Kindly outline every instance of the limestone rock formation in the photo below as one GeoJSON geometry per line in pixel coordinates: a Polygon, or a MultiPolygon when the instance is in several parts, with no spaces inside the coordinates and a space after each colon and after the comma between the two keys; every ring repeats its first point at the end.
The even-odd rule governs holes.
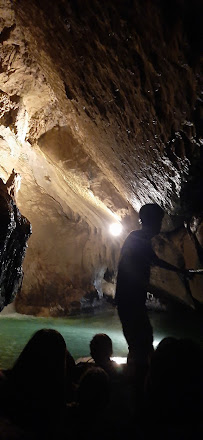
{"type": "MultiPolygon", "coordinates": [[[[156,202],[166,210],[164,235],[158,242],[166,258],[174,260],[173,243],[168,240],[168,233],[177,229],[181,231],[175,247],[182,256],[176,262],[187,267],[201,267],[203,211],[202,200],[203,176],[202,147],[201,76],[200,53],[201,1],[176,0],[165,2],[158,0],[113,0],[109,2],[94,0],[39,0],[2,0],[0,6],[0,46],[1,59],[0,82],[0,177],[6,180],[14,167],[22,177],[21,191],[18,196],[18,207],[31,222],[33,231],[24,262],[24,281],[15,303],[18,312],[48,315],[67,315],[89,305],[98,304],[104,293],[113,297],[118,259],[121,244],[130,230],[138,227],[137,212],[143,203],[156,202]],[[122,223],[123,231],[120,237],[111,236],[108,229],[112,222],[122,223]],[[106,271],[112,274],[112,279],[105,280],[106,271]],[[192,225],[195,218],[198,224],[195,231],[192,225]],[[185,229],[184,222],[189,226],[185,229]]],[[[187,302],[187,291],[177,278],[171,279],[168,274],[156,272],[152,277],[152,284],[187,302]]],[[[203,303],[201,277],[191,285],[193,296],[203,303]]]]}
{"type": "MultiPolygon", "coordinates": [[[[174,231],[161,234],[153,239],[154,247],[155,250],[158,255],[165,260],[181,268],[194,268],[197,270],[203,267],[203,260],[198,251],[202,248],[196,242],[196,235],[191,233],[189,229],[180,227],[174,231]]],[[[161,298],[165,297],[169,299],[170,295],[174,300],[177,296],[181,302],[186,304],[194,309],[202,302],[203,275],[201,272],[196,274],[189,280],[175,273],[154,267],[151,272],[151,291],[161,298]]]]}
{"type": "Polygon", "coordinates": [[[31,227],[29,221],[23,216],[21,214],[15,203],[15,197],[20,176],[14,170],[5,184],[0,178],[0,215],[1,219],[0,228],[0,311],[14,300],[22,285],[23,277],[22,263],[25,256],[27,241],[31,234],[31,227]]]}

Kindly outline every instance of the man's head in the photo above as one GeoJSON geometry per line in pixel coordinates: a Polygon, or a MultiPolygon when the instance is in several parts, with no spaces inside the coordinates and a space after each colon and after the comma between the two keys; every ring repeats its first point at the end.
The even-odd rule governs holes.
{"type": "Polygon", "coordinates": [[[146,204],[142,206],[139,212],[139,216],[142,226],[150,230],[154,233],[154,235],[159,233],[160,232],[162,220],[164,216],[164,212],[160,206],[156,204],[146,204]]]}
{"type": "Polygon", "coordinates": [[[98,362],[105,361],[111,357],[113,352],[112,341],[110,337],[106,334],[102,333],[97,333],[99,334],[95,334],[90,343],[90,352],[92,357],[95,361],[96,363],[98,362]]]}

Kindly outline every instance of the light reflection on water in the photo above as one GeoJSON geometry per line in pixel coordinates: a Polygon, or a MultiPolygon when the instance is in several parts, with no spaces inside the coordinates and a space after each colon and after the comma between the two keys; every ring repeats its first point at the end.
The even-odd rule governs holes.
{"type": "MultiPolygon", "coordinates": [[[[34,332],[42,328],[50,328],[58,330],[63,336],[66,342],[68,348],[75,360],[81,357],[90,357],[89,346],[90,341],[96,333],[106,333],[111,337],[113,344],[113,356],[127,357],[127,345],[122,333],[121,325],[116,311],[115,309],[103,312],[98,312],[91,315],[87,314],[79,317],[63,318],[46,318],[15,314],[9,315],[0,315],[0,368],[6,369],[11,367],[21,351],[34,332]]],[[[198,342],[201,334],[200,331],[201,321],[193,314],[184,314],[149,311],[149,315],[154,331],[154,343],[155,347],[162,338],[166,336],[186,337],[190,337],[198,342]]]]}

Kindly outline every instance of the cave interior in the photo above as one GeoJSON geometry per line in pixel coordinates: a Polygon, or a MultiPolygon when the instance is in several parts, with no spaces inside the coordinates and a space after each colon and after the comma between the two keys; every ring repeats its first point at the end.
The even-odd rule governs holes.
{"type": "MultiPolygon", "coordinates": [[[[201,1],[173,0],[167,2],[159,0],[115,0],[101,2],[97,0],[2,0],[0,6],[0,206],[1,213],[0,302],[1,309],[13,302],[16,312],[41,316],[68,316],[84,309],[97,307],[104,301],[110,301],[114,299],[116,274],[120,248],[128,233],[133,229],[139,228],[138,211],[144,203],[158,203],[165,211],[161,232],[153,241],[154,249],[160,257],[181,268],[201,269],[203,265],[203,214],[202,195],[203,185],[202,76],[201,1]],[[120,235],[112,234],[112,224],[122,229],[120,235]]],[[[150,291],[157,297],[170,298],[192,308],[203,303],[203,277],[197,274],[186,285],[177,275],[155,267],[151,272],[150,291]]]]}

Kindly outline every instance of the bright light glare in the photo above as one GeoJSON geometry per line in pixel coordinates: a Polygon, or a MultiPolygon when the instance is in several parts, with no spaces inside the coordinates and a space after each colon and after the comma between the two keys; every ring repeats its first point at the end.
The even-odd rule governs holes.
{"type": "Polygon", "coordinates": [[[157,346],[161,340],[162,339],[154,339],[153,344],[155,350],[157,346]]]}
{"type": "Polygon", "coordinates": [[[122,223],[112,223],[109,228],[111,234],[115,236],[117,236],[121,234],[123,228],[121,224],[122,223]]]}
{"type": "Polygon", "coordinates": [[[120,365],[121,364],[125,364],[127,361],[127,357],[111,357],[111,360],[115,361],[116,363],[120,365]]]}

